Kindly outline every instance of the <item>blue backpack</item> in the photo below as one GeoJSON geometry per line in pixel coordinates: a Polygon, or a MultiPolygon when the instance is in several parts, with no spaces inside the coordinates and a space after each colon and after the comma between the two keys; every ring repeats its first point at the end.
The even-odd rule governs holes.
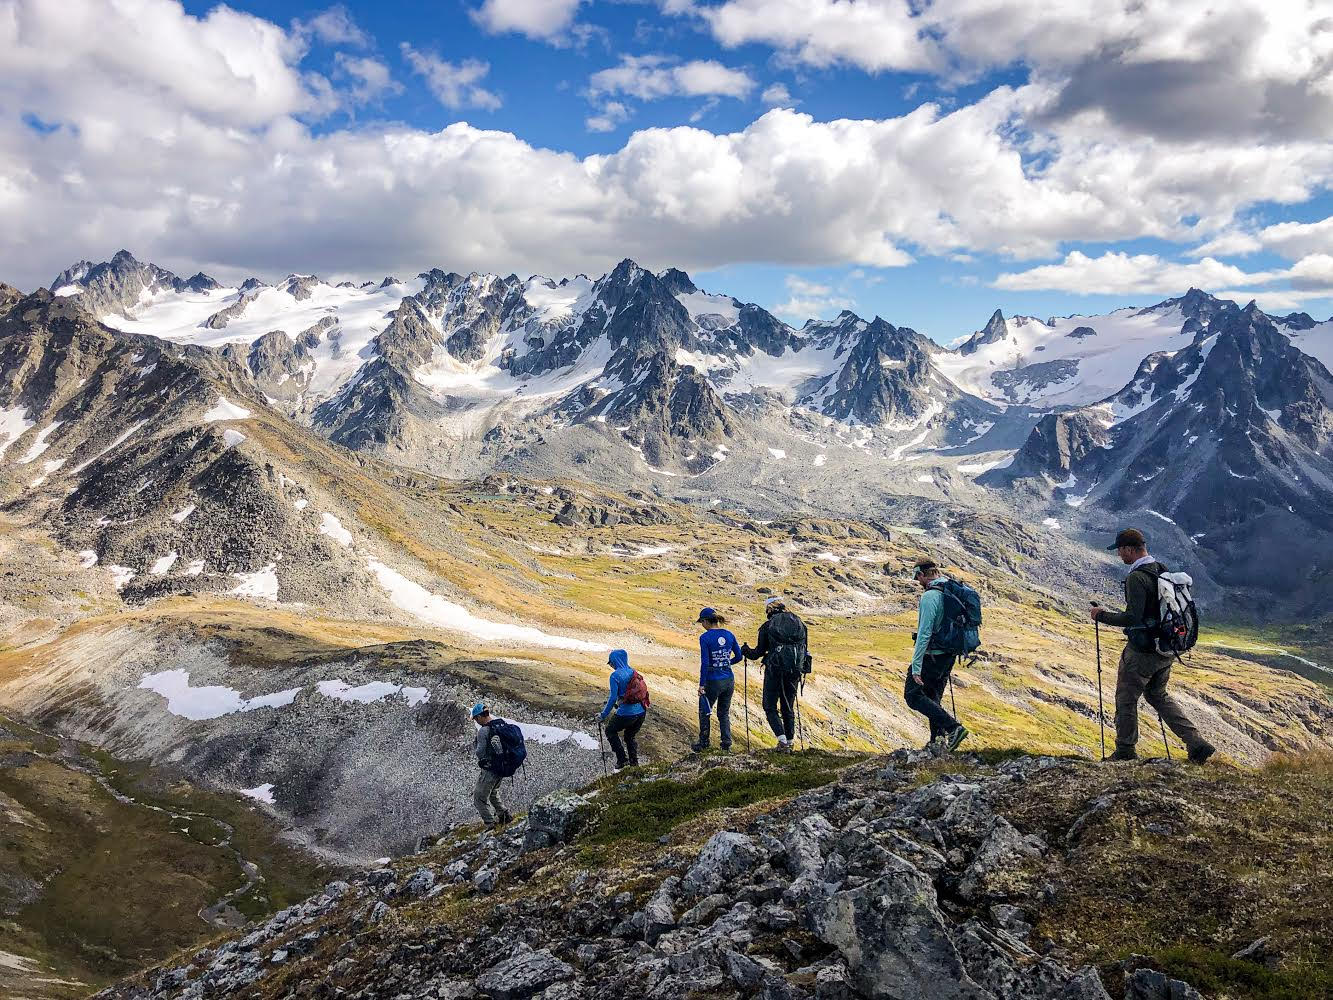
{"type": "Polygon", "coordinates": [[[963,656],[970,654],[980,647],[979,629],[982,623],[981,600],[979,594],[969,586],[953,580],[944,580],[930,585],[943,594],[945,601],[944,619],[933,636],[929,646],[942,652],[963,656]]]}
{"type": "Polygon", "coordinates": [[[500,751],[491,757],[489,770],[501,778],[513,776],[525,761],[527,753],[523,735],[521,728],[516,724],[497,718],[489,724],[492,735],[500,741],[500,751]]]}

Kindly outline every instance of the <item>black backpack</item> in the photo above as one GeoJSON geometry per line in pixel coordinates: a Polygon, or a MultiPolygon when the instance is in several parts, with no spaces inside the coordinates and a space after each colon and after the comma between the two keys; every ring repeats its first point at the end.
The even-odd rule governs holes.
{"type": "Polygon", "coordinates": [[[501,778],[513,776],[524,762],[527,752],[521,728],[516,724],[497,718],[488,725],[492,735],[500,741],[500,750],[492,755],[487,769],[501,778]]]}
{"type": "Polygon", "coordinates": [[[944,596],[945,608],[944,619],[932,638],[931,647],[942,652],[963,656],[970,654],[980,647],[979,629],[982,623],[981,597],[973,588],[953,580],[943,580],[931,585],[944,596]]]}
{"type": "Polygon", "coordinates": [[[783,675],[790,676],[805,672],[807,661],[804,630],[801,620],[791,611],[781,611],[769,618],[767,622],[769,645],[766,663],[783,675]]]}

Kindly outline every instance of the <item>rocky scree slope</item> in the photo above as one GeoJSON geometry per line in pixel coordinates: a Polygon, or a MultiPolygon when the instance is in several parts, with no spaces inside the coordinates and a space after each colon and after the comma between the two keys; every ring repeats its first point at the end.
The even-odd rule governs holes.
{"type": "Polygon", "coordinates": [[[1281,996],[1316,997],[1327,983],[1328,872],[1311,872],[1330,835],[1325,824],[1290,825],[1293,796],[1308,808],[1321,793],[1320,779],[1282,782],[1268,820],[1282,830],[1244,828],[1272,797],[1254,778],[1208,776],[1153,762],[1122,768],[1063,759],[1018,757],[991,766],[970,755],[934,763],[918,752],[901,751],[884,760],[853,763],[839,779],[781,802],[686,818],[655,843],[617,826],[652,814],[649,800],[673,797],[691,778],[725,804],[748,801],[719,791],[740,781],[758,788],[773,765],[746,759],[690,761],[673,775],[620,776],[600,784],[596,798],[563,793],[536,804],[525,821],[476,838],[458,830],[419,856],[339,882],[239,937],[105,991],[105,998],[287,997],[416,998],[749,997],[830,1000],[934,998],[1104,1000],[1114,993],[1135,1000],[1178,1000],[1202,995],[1173,974],[1182,959],[1133,956],[1114,935],[1160,917],[1139,912],[1146,901],[1171,906],[1174,920],[1137,932],[1143,949],[1160,948],[1162,935],[1200,949],[1234,980],[1296,985],[1281,996]],[[1227,851],[1249,841],[1255,865],[1239,873],[1216,870],[1215,839],[1227,851]],[[1307,880],[1289,905],[1263,894],[1281,891],[1288,864],[1307,880]],[[1070,917],[1082,903],[1107,926],[1070,917]],[[1125,884],[1101,885],[1102,864],[1125,884]],[[1281,929],[1257,941],[1248,935],[1271,925],[1281,929]]]}
{"type": "Polygon", "coordinates": [[[123,598],[140,601],[173,593],[223,591],[276,599],[276,566],[283,563],[286,600],[323,600],[335,584],[348,584],[345,547],[306,524],[310,493],[299,484],[315,479],[296,456],[305,437],[316,451],[328,451],[322,439],[268,412],[262,403],[249,398],[242,370],[209,350],[111,330],[95,321],[76,297],[55,297],[43,291],[14,301],[0,319],[0,412],[8,415],[9,440],[0,441],[0,484],[11,512],[20,519],[41,524],[89,566],[108,567],[123,598]]]}

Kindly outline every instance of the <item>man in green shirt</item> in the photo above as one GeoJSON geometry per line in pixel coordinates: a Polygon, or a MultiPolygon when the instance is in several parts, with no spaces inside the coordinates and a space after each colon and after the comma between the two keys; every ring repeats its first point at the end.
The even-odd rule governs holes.
{"type": "Polygon", "coordinates": [[[1148,553],[1145,535],[1136,528],[1121,530],[1109,549],[1115,550],[1129,570],[1125,583],[1126,612],[1113,612],[1095,605],[1090,612],[1093,621],[1125,629],[1127,642],[1119,662],[1115,699],[1116,750],[1108,759],[1114,761],[1134,760],[1139,737],[1138,702],[1141,696],[1155,709],[1163,721],[1185,744],[1190,762],[1202,764],[1215,752],[1167,689],[1175,658],[1157,653],[1149,629],[1158,622],[1157,576],[1169,570],[1148,553]]]}
{"type": "Polygon", "coordinates": [[[904,698],[910,708],[926,716],[930,726],[930,745],[942,745],[952,752],[969,733],[941,704],[956,656],[930,647],[944,620],[944,595],[935,585],[948,581],[931,559],[921,559],[914,565],[913,578],[923,590],[919,603],[919,614],[913,655],[905,681],[904,698]]]}

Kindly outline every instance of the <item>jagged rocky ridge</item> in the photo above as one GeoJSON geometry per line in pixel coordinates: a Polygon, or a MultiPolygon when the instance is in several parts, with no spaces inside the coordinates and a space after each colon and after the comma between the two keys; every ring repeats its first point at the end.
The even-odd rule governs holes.
{"type": "MultiPolygon", "coordinates": [[[[1173,523],[1205,547],[1226,550],[1231,563],[1242,564],[1239,553],[1267,555],[1305,567],[1310,554],[1318,551],[1333,509],[1333,377],[1319,361],[1301,352],[1271,319],[1252,305],[1244,309],[1216,301],[1194,310],[1191,344],[1171,354],[1157,353],[1145,358],[1130,385],[1101,403],[1068,412],[1047,414],[1039,421],[1010,468],[990,473],[989,482],[1054,482],[1054,495],[1073,505],[1090,504],[1113,511],[1151,511],[1160,521],[1173,523]]],[[[1246,571],[1234,565],[1230,582],[1243,585],[1246,571]]]]}
{"type": "Polygon", "coordinates": [[[118,326],[217,346],[249,369],[258,389],[288,413],[307,419],[335,441],[357,448],[420,452],[439,446],[440,437],[506,439],[512,449],[530,438],[529,425],[581,426],[629,443],[650,465],[696,473],[719,463],[726,448],[749,436],[733,405],[740,399],[771,401],[779,413],[791,406],[854,425],[960,436],[965,420],[990,413],[990,405],[961,393],[933,369],[932,345],[913,331],[878,320],[868,323],[849,313],[796,330],[757,306],[701,292],[681,270],[650,273],[627,259],[596,282],[583,276],[561,280],[425,271],[409,287],[388,279],[378,287],[356,289],[357,326],[341,321],[351,294],[312,277],[293,275],[274,288],[252,279],[236,290],[219,289],[211,279],[184,281],[123,251],[105,265],[76,264],[52,283],[61,295],[78,294],[95,314],[118,326]],[[162,325],[154,311],[159,302],[184,296],[190,307],[162,325]],[[197,326],[180,325],[191,309],[198,314],[197,326]],[[382,313],[365,313],[382,299],[382,313]]]}
{"type": "MultiPolygon", "coordinates": [[[[292,468],[253,439],[253,429],[242,421],[263,411],[263,402],[253,399],[246,369],[208,349],[108,329],[89,315],[80,299],[41,291],[25,297],[12,296],[8,310],[0,314],[0,410],[18,417],[19,435],[4,442],[0,479],[12,512],[44,523],[52,535],[89,565],[109,566],[123,597],[136,602],[173,593],[234,590],[284,561],[284,600],[320,599],[336,581],[347,585],[342,548],[308,526],[309,491],[281,471],[292,468]]],[[[288,425],[283,432],[295,438],[310,432],[288,425]]]]}
{"type": "MultiPolygon", "coordinates": [[[[912,766],[926,759],[920,752],[899,751],[884,763],[860,765],[837,782],[800,795],[772,811],[714,833],[699,850],[668,849],[650,869],[630,862],[597,871],[577,864],[578,833],[594,805],[581,796],[561,792],[536,804],[527,819],[502,832],[449,842],[452,846],[332,884],[319,897],[281,912],[243,936],[99,994],[107,1000],[338,995],[359,1000],[394,997],[498,1000],[726,996],[787,1000],[930,999],[1110,1000],[1096,968],[1073,966],[1052,943],[1032,933],[1046,901],[1062,892],[1060,857],[1102,824],[1116,796],[1093,798],[1059,844],[1020,831],[1002,814],[1028,783],[1046,774],[1075,779],[1085,764],[1049,758],[1018,758],[987,771],[917,784],[912,766]]],[[[1140,962],[1124,966],[1125,996],[1137,1000],[1189,1000],[1199,993],[1140,962]]]]}

